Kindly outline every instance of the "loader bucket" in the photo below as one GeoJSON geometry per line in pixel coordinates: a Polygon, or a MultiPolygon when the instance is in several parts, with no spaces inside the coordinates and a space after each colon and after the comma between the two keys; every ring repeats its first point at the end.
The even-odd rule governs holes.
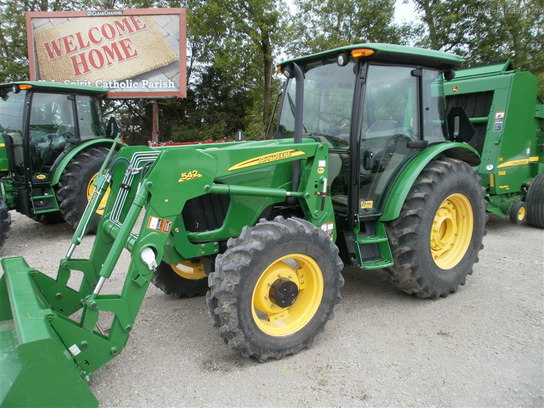
{"type": "Polygon", "coordinates": [[[4,272],[0,281],[0,407],[58,407],[69,406],[74,407],[97,406],[98,402],[87,386],[81,371],[76,364],[71,353],[63,343],[50,322],[57,318],[42,293],[34,278],[39,272],[30,268],[22,257],[4,259],[1,262],[4,272]]]}

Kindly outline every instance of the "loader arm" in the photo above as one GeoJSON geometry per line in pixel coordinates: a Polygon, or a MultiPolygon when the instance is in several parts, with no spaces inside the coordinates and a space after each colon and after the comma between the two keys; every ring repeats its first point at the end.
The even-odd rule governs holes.
{"type": "Polygon", "coordinates": [[[245,224],[256,223],[263,209],[272,204],[285,201],[289,196],[298,198],[307,219],[319,226],[333,222],[334,218],[330,197],[327,193],[327,147],[311,139],[305,139],[300,143],[283,140],[229,144],[176,146],[152,148],[140,147],[125,147],[120,150],[105,176],[83,218],[92,216],[108,185],[112,188],[89,259],[71,258],[82,238],[76,235],[54,278],[30,268],[22,258],[3,259],[4,274],[0,280],[0,350],[14,368],[1,373],[0,400],[3,405],[33,404],[38,397],[41,404],[94,406],[97,402],[84,385],[96,370],[121,352],[126,343],[156,267],[165,255],[165,247],[181,260],[219,253],[219,241],[238,235],[245,224]],[[181,214],[187,201],[208,194],[230,195],[232,206],[238,206],[219,228],[210,231],[188,232],[181,214]],[[123,250],[131,252],[131,259],[122,290],[119,294],[102,294],[123,250]],[[298,191],[291,191],[293,161],[300,161],[302,170],[298,191]],[[81,285],[77,290],[67,286],[69,277],[77,271],[83,274],[81,285]],[[36,382],[46,383],[40,393],[22,392],[36,382]],[[110,327],[101,327],[105,311],[114,316],[110,327]],[[269,181],[260,186],[256,180],[264,174],[271,174],[269,181]],[[62,376],[50,376],[54,367],[63,372],[62,376]],[[248,203],[243,217],[238,210],[244,202],[248,203]],[[45,361],[40,349],[48,352],[49,360],[45,361]]]}

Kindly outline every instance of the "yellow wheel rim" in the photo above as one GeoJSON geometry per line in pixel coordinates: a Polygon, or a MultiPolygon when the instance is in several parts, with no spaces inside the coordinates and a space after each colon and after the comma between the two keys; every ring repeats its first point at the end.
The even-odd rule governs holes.
{"type": "Polygon", "coordinates": [[[194,280],[204,279],[207,275],[205,272],[204,266],[202,262],[186,261],[181,263],[171,264],[170,265],[173,271],[181,277],[185,279],[194,280]]]}
{"type": "MultiPolygon", "coordinates": [[[[97,214],[102,215],[103,215],[106,204],[110,193],[111,189],[112,188],[108,187],[96,211],[97,214]]],[[[96,188],[93,183],[96,178],[98,174],[98,172],[92,176],[88,184],[87,189],[87,201],[89,202],[96,188]]]]}
{"type": "Polygon", "coordinates": [[[459,193],[455,193],[446,198],[439,207],[433,220],[430,238],[430,247],[432,256],[437,266],[445,270],[454,268],[464,257],[471,242],[472,237],[474,220],[472,207],[470,202],[466,196],[459,193]]]}
{"type": "Polygon", "coordinates": [[[268,266],[262,274],[256,284],[252,296],[252,316],[259,329],[271,336],[286,336],[297,332],[308,324],[319,308],[323,296],[324,284],[321,270],[317,263],[309,256],[301,254],[290,254],[278,259],[268,266]],[[274,300],[271,289],[278,285],[281,281],[294,289],[293,282],[296,286],[298,294],[291,305],[284,307],[279,306],[274,300]]]}
{"type": "Polygon", "coordinates": [[[521,206],[518,211],[517,213],[517,217],[518,221],[523,222],[526,216],[526,210],[525,206],[521,206]]]}

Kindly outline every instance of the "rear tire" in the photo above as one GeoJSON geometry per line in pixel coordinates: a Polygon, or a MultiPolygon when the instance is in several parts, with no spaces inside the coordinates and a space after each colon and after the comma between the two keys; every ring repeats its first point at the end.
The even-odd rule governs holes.
{"type": "Polygon", "coordinates": [[[387,225],[395,265],[387,270],[392,283],[404,292],[421,297],[432,298],[445,297],[456,291],[459,285],[464,285],[467,274],[472,274],[472,267],[478,260],[478,253],[483,247],[482,242],[485,226],[485,209],[484,190],[481,185],[481,179],[467,163],[451,158],[438,158],[429,163],[416,180],[408,195],[398,218],[387,225]]]}
{"type": "MultiPolygon", "coordinates": [[[[101,147],[91,147],[81,152],[75,156],[65,169],[59,181],[57,193],[60,211],[65,221],[75,230],[88,203],[88,192],[90,184],[93,178],[99,171],[108,153],[108,149],[101,147]]],[[[88,233],[95,233],[101,217],[97,213],[89,224],[88,233]]]]}
{"type": "Polygon", "coordinates": [[[227,250],[216,258],[216,271],[209,275],[210,291],[207,298],[211,316],[225,342],[244,356],[257,358],[261,362],[270,359],[278,359],[297,352],[311,345],[312,341],[332,316],[334,305],[340,300],[340,289],[344,282],[341,273],[343,265],[338,255],[338,249],[325,232],[302,219],[277,217],[272,221],[262,221],[253,227],[245,227],[238,238],[229,240],[227,250]]]}
{"type": "Polygon", "coordinates": [[[58,210],[57,212],[38,214],[33,214],[31,218],[35,221],[36,221],[44,225],[48,225],[57,224],[63,222],[64,220],[61,213],[58,210]]]}
{"type": "MultiPolygon", "coordinates": [[[[171,265],[162,261],[154,273],[152,280],[152,283],[166,294],[170,295],[177,298],[181,298],[199,296],[205,295],[208,290],[208,279],[203,270],[199,272],[196,268],[202,268],[204,267],[200,264],[192,266],[195,270],[195,276],[191,278],[185,278],[179,274],[181,273],[185,276],[189,276],[189,273],[184,273],[175,265],[171,265]]],[[[180,268],[185,267],[182,264],[180,268]]]]}
{"type": "Polygon", "coordinates": [[[0,248],[2,248],[5,242],[11,233],[11,216],[8,208],[4,200],[0,198],[0,248]]]}
{"type": "Polygon", "coordinates": [[[527,221],[530,225],[541,228],[544,228],[544,174],[538,174],[533,180],[530,186],[526,197],[527,213],[527,221]]]}

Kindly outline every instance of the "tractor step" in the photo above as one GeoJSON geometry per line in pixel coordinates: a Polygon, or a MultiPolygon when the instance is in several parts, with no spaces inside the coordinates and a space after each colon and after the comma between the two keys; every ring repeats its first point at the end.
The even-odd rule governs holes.
{"type": "Polygon", "coordinates": [[[377,259],[379,260],[375,260],[363,261],[363,269],[371,270],[376,269],[381,269],[393,266],[395,262],[389,260],[383,259],[377,259]]]}
{"type": "Polygon", "coordinates": [[[0,280],[0,367],[0,407],[23,406],[97,406],[97,400],[88,388],[70,353],[50,323],[55,314],[46,302],[33,278],[38,272],[30,269],[22,257],[2,259],[1,263],[5,273],[0,280]]]}
{"type": "Polygon", "coordinates": [[[394,263],[391,250],[389,245],[389,241],[384,224],[378,221],[366,221],[365,224],[366,233],[361,233],[357,234],[356,243],[357,241],[357,255],[360,266],[364,269],[370,270],[391,267],[394,263]]]}
{"type": "Polygon", "coordinates": [[[59,211],[59,208],[55,193],[52,187],[47,188],[41,188],[42,191],[35,194],[37,189],[33,189],[33,194],[31,200],[34,214],[39,214],[59,211]]]}
{"type": "Polygon", "coordinates": [[[372,244],[376,244],[389,241],[387,240],[389,239],[385,236],[379,235],[372,235],[366,236],[362,235],[364,236],[358,236],[358,237],[357,241],[359,245],[372,244]]]}

